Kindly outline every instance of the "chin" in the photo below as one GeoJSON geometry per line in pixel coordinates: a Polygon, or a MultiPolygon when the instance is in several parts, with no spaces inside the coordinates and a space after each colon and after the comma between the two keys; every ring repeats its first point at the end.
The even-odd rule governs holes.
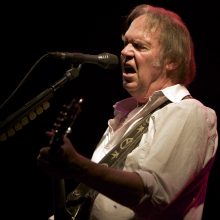
{"type": "Polygon", "coordinates": [[[134,96],[136,94],[136,90],[135,90],[130,87],[125,86],[124,89],[132,96],[134,96]]]}

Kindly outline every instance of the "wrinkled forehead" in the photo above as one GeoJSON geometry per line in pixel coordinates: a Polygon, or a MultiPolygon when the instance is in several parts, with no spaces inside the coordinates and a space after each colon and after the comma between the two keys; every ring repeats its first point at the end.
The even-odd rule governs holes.
{"type": "Polygon", "coordinates": [[[150,16],[148,14],[144,14],[134,19],[131,23],[128,29],[132,29],[143,32],[148,33],[154,33],[159,32],[160,28],[159,29],[159,24],[158,20],[154,19],[150,16]]]}
{"type": "Polygon", "coordinates": [[[144,15],[141,15],[133,20],[125,33],[122,37],[123,40],[140,42],[148,44],[153,44],[158,46],[159,47],[160,47],[160,43],[161,33],[159,29],[154,25],[152,26],[148,19],[148,17],[144,15]]]}

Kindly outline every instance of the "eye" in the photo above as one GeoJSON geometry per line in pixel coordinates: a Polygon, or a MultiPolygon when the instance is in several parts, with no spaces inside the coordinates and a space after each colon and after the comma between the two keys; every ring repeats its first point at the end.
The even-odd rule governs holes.
{"type": "Polygon", "coordinates": [[[148,50],[148,48],[146,47],[147,46],[141,43],[138,43],[134,42],[133,45],[134,48],[140,51],[144,50],[148,50]]]}

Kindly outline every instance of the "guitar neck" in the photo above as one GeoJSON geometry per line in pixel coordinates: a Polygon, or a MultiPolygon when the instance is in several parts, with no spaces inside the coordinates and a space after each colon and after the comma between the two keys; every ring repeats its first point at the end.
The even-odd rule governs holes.
{"type": "Polygon", "coordinates": [[[64,179],[54,179],[56,178],[52,179],[52,186],[53,194],[54,216],[54,220],[71,220],[71,216],[67,212],[65,207],[66,199],[65,187],[65,183],[64,179]]]}
{"type": "MultiPolygon", "coordinates": [[[[57,118],[55,123],[54,124],[53,133],[54,133],[50,140],[50,150],[52,154],[56,154],[60,149],[60,147],[63,143],[63,136],[68,134],[69,133],[69,129],[73,124],[75,120],[81,109],[81,104],[83,100],[84,99],[79,99],[77,102],[74,97],[68,105],[64,105],[57,118]]],[[[67,212],[66,205],[66,200],[65,181],[64,179],[52,178],[52,190],[53,194],[54,216],[54,220],[70,220],[72,219],[71,214],[67,212]]]]}

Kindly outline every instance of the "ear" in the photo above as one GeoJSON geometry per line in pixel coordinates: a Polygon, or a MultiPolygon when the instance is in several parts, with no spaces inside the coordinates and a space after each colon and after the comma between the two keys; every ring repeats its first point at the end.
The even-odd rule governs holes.
{"type": "Polygon", "coordinates": [[[171,63],[167,63],[166,66],[165,66],[167,71],[171,71],[176,69],[178,66],[178,64],[174,62],[169,62],[171,63]]]}

